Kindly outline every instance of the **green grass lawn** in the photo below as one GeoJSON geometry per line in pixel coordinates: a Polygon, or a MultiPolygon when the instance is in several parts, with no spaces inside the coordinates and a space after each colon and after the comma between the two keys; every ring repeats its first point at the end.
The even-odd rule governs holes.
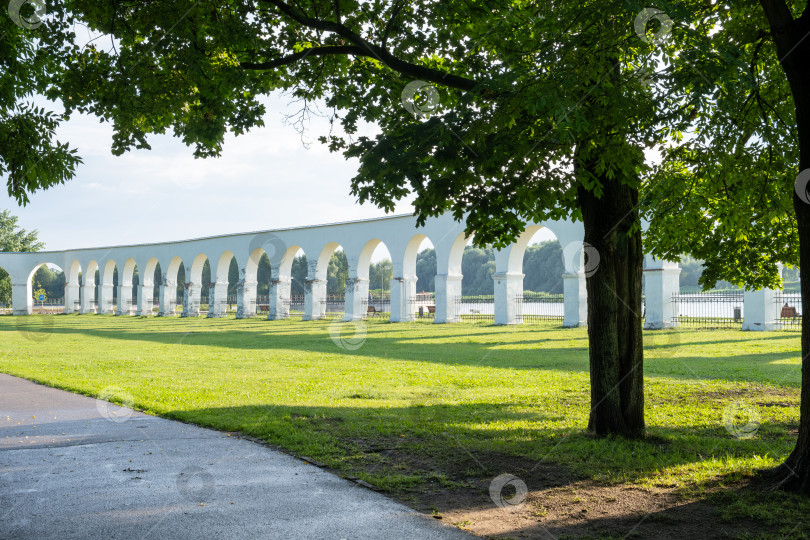
{"type": "Polygon", "coordinates": [[[366,321],[364,340],[354,340],[352,324],[342,330],[349,346],[341,349],[331,337],[342,327],[333,321],[131,318],[107,316],[0,317],[0,371],[89,395],[111,394],[147,412],[258,437],[301,456],[311,457],[349,476],[357,476],[405,500],[431,489],[464,490],[473,479],[499,475],[513,461],[560,464],[573,474],[603,483],[674,489],[687,498],[706,496],[719,503],[724,519],[748,519],[770,524],[784,534],[796,526],[798,511],[807,517],[810,503],[787,494],[772,494],[765,498],[734,487],[754,470],[779,464],[793,448],[798,420],[800,349],[798,332],[748,333],[737,331],[662,331],[645,333],[646,416],[650,437],[645,441],[591,438],[585,431],[590,404],[586,329],[562,329],[555,323],[500,328],[485,323],[444,325],[366,321]],[[759,427],[748,425],[751,412],[758,416],[759,427]]]}

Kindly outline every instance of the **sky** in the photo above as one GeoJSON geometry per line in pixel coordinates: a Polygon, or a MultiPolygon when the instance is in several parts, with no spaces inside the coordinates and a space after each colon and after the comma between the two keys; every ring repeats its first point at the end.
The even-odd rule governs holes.
{"type": "MultiPolygon", "coordinates": [[[[350,193],[350,180],[357,171],[357,161],[348,161],[340,154],[332,154],[314,138],[326,132],[326,121],[313,121],[308,137],[312,141],[307,148],[296,130],[283,122],[287,104],[281,98],[268,100],[267,125],[240,137],[228,137],[221,158],[194,159],[192,149],[170,135],[149,137],[152,150],[135,150],[118,157],[110,154],[112,128],[89,116],[75,115],[60,128],[59,141],[68,141],[84,160],[73,179],[65,184],[34,194],[26,207],[20,207],[3,191],[0,205],[19,217],[22,228],[37,229],[48,250],[167,241],[215,235],[379,217],[386,213],[370,204],[359,205],[350,193]]],[[[397,206],[396,214],[413,213],[410,201],[397,206]]]]}
{"type": "MultiPolygon", "coordinates": [[[[37,229],[47,251],[181,240],[208,236],[347,221],[386,216],[384,211],[369,203],[360,205],[350,193],[350,181],[357,171],[357,160],[347,160],[341,153],[331,153],[315,139],[328,131],[328,122],[321,118],[313,118],[303,141],[296,129],[283,121],[293,110],[282,96],[267,99],[266,126],[239,137],[228,137],[221,158],[194,159],[192,149],[170,135],[149,137],[152,150],[133,150],[119,157],[111,154],[112,127],[91,116],[74,115],[60,127],[58,138],[76,148],[83,160],[74,179],[65,184],[32,194],[29,205],[20,208],[4,189],[0,195],[0,209],[8,209],[19,218],[19,225],[27,230],[37,229]]],[[[393,214],[412,214],[411,199],[400,202],[393,214]]],[[[371,259],[375,262],[389,255],[382,244],[371,259]]],[[[544,235],[537,234],[534,241],[546,239],[544,235]]]]}

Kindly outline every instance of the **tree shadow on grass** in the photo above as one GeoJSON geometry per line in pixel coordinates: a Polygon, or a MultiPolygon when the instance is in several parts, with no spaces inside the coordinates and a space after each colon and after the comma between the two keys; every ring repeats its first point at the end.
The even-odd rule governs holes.
{"type": "MultiPolygon", "coordinates": [[[[647,440],[592,437],[580,427],[553,429],[539,426],[559,419],[552,414],[517,412],[513,403],[488,403],[471,405],[441,404],[400,407],[327,407],[256,405],[166,412],[168,416],[228,431],[239,431],[327,465],[344,476],[359,477],[416,508],[429,513],[436,509],[462,522],[468,514],[478,520],[496,519],[486,534],[546,538],[549,531],[556,537],[624,537],[631,534],[645,538],[715,538],[719,532],[780,531],[795,526],[789,513],[776,514],[763,486],[750,485],[744,474],[721,472],[726,461],[777,453],[787,455],[796,438],[789,435],[795,423],[763,423],[756,438],[740,440],[730,435],[723,426],[651,427],[647,440]],[[493,480],[503,473],[513,475],[526,485],[530,497],[518,516],[498,507],[489,494],[493,480]],[[711,471],[706,480],[696,480],[685,492],[664,484],[647,490],[637,484],[655,478],[661,470],[698,470],[703,467],[711,471]],[[503,424],[516,423],[522,427],[504,428],[503,424]],[[522,422],[537,422],[536,428],[522,422]]],[[[783,498],[810,511],[810,502],[785,494],[783,498]]]]}
{"type": "MultiPolygon", "coordinates": [[[[52,335],[80,335],[113,340],[137,341],[191,347],[213,347],[244,351],[284,351],[295,350],[339,357],[397,360],[459,366],[528,370],[555,370],[570,373],[584,373],[588,371],[588,352],[581,339],[558,338],[554,330],[542,327],[532,334],[539,335],[537,340],[509,341],[511,333],[463,334],[438,332],[428,337],[404,328],[373,323],[365,324],[358,345],[347,347],[335,333],[332,321],[275,324],[261,320],[209,319],[186,319],[191,322],[175,328],[150,323],[162,319],[144,319],[143,324],[114,324],[115,320],[101,316],[88,319],[87,326],[76,326],[73,318],[67,323],[53,322],[47,325],[35,317],[9,319],[13,325],[0,320],[0,331],[25,331],[29,337],[45,340],[52,335]],[[568,341],[568,348],[558,345],[568,341]]],[[[646,375],[683,380],[726,380],[730,382],[751,382],[798,386],[800,378],[796,365],[775,363],[796,358],[797,352],[789,351],[755,354],[728,355],[720,359],[700,356],[679,356],[682,344],[675,342],[651,342],[644,347],[649,356],[645,368],[646,375]]],[[[353,340],[355,329],[350,323],[346,328],[346,338],[353,340]]],[[[695,343],[683,343],[691,351],[695,343]]],[[[783,339],[776,336],[758,339],[783,339]]]]}

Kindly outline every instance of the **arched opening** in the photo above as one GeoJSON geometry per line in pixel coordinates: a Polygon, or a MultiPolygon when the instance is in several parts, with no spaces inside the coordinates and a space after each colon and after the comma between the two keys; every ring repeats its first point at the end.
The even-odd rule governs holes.
{"type": "Polygon", "coordinates": [[[273,292],[276,296],[271,298],[271,305],[275,302],[276,306],[271,306],[271,310],[275,307],[276,311],[273,315],[279,319],[290,317],[304,317],[308,261],[304,251],[299,245],[289,246],[281,258],[278,273],[277,289],[273,292]]]}
{"type": "Polygon", "coordinates": [[[316,279],[326,281],[326,301],[321,312],[321,317],[329,317],[342,316],[345,308],[345,302],[346,284],[349,277],[349,269],[347,256],[342,246],[336,243],[329,243],[324,248],[319,257],[316,272],[316,279]]]}
{"type": "Polygon", "coordinates": [[[185,265],[181,263],[178,268],[176,272],[175,302],[177,309],[182,309],[184,297],[185,286],[187,282],[186,273],[186,269],[185,265]]]}
{"type": "Polygon", "coordinates": [[[269,292],[271,277],[270,259],[263,248],[256,248],[249,256],[245,268],[244,282],[241,291],[237,286],[237,317],[244,318],[254,316],[258,313],[267,313],[269,309],[269,292]]]}
{"type": "Polygon", "coordinates": [[[210,291],[211,275],[210,264],[208,258],[205,254],[198,254],[192,262],[190,268],[186,267],[185,270],[186,281],[182,292],[183,296],[183,311],[182,315],[185,317],[196,317],[203,313],[207,314],[209,310],[208,306],[210,291]]]}
{"type": "Polygon", "coordinates": [[[400,302],[401,320],[407,321],[415,318],[419,320],[431,320],[435,313],[435,282],[437,271],[437,259],[434,245],[426,235],[418,234],[411,238],[406,247],[403,259],[403,265],[401,277],[403,283],[400,302]]]}
{"type": "Polygon", "coordinates": [[[368,263],[368,305],[367,314],[372,317],[381,314],[390,315],[391,309],[391,292],[393,273],[393,263],[390,251],[384,242],[378,241],[370,255],[368,263]]]}
{"type": "Polygon", "coordinates": [[[134,259],[130,258],[125,261],[121,274],[118,275],[118,282],[116,287],[117,311],[117,315],[130,315],[135,313],[137,306],[137,302],[138,294],[137,290],[138,276],[138,269],[134,259]]]}
{"type": "MultiPolygon", "coordinates": [[[[517,267],[518,259],[520,264],[513,272],[523,274],[523,292],[521,297],[522,303],[520,310],[524,322],[547,320],[563,321],[564,316],[563,275],[565,271],[563,259],[563,249],[557,238],[549,228],[538,226],[530,226],[512,247],[515,252],[512,257],[517,267]],[[523,251],[522,258],[519,250],[523,251]]],[[[510,267],[509,272],[513,271],[510,267]]]]}
{"type": "Polygon", "coordinates": [[[495,250],[489,246],[483,247],[477,247],[472,244],[474,238],[470,237],[465,240],[465,244],[462,250],[460,263],[462,276],[461,285],[461,297],[457,309],[457,314],[461,320],[477,320],[490,321],[494,320],[495,307],[493,275],[496,269],[495,250]]]}
{"type": "MultiPolygon", "coordinates": [[[[29,279],[29,289],[31,293],[33,305],[33,313],[45,314],[64,313],[65,309],[65,289],[66,277],[61,267],[51,263],[45,263],[35,268],[29,279]]],[[[11,292],[9,287],[9,297],[11,292]]]]}

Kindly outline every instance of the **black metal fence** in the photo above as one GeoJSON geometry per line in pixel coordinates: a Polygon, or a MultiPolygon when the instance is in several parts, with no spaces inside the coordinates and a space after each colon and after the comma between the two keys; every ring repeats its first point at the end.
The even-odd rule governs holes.
{"type": "Polygon", "coordinates": [[[674,315],[671,321],[676,325],[706,328],[734,328],[741,329],[744,316],[744,291],[740,290],[736,291],[691,293],[687,294],[674,293],[672,297],[674,315]]]}
{"type": "Polygon", "coordinates": [[[791,293],[781,291],[776,293],[774,300],[778,307],[777,315],[778,317],[777,322],[782,324],[782,329],[793,330],[801,330],[803,309],[801,295],[799,292],[791,293]]]}
{"type": "Polygon", "coordinates": [[[560,294],[552,295],[553,294],[545,295],[525,294],[516,297],[516,304],[523,322],[544,321],[562,321],[564,318],[564,295],[560,294]]]}

